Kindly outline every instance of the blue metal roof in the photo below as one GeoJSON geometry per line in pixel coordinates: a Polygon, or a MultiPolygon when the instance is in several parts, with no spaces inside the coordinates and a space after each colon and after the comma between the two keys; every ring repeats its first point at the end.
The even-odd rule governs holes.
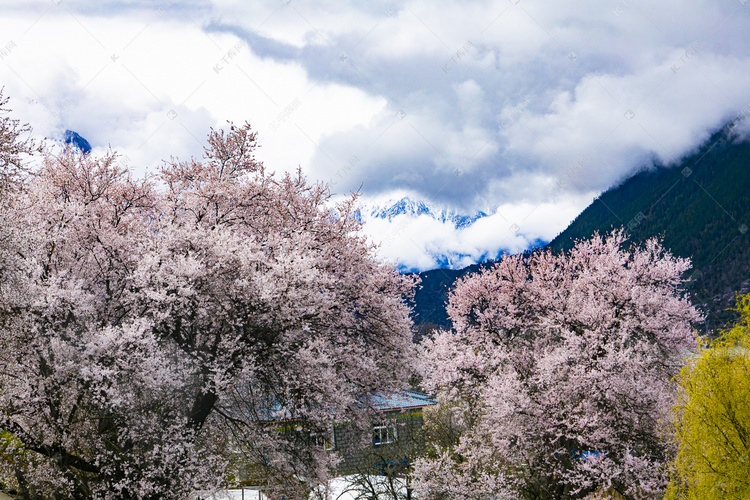
{"type": "MultiPolygon", "coordinates": [[[[369,396],[363,394],[360,398],[361,403],[366,406],[370,406],[377,411],[391,411],[421,408],[438,404],[436,400],[431,399],[428,395],[415,391],[408,390],[389,393],[384,393],[377,391],[370,393],[369,396]]],[[[289,420],[294,420],[294,417],[290,416],[288,409],[277,401],[266,408],[256,408],[254,420],[264,421],[269,422],[289,420]]]]}
{"type": "Polygon", "coordinates": [[[408,390],[388,394],[384,394],[377,392],[372,395],[372,403],[374,408],[381,411],[396,410],[425,407],[438,404],[435,400],[430,398],[428,395],[414,391],[408,390]]]}

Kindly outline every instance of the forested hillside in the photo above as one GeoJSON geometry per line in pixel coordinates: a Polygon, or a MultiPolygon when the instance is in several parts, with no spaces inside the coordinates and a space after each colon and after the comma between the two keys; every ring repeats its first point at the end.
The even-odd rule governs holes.
{"type": "Polygon", "coordinates": [[[480,265],[473,265],[460,270],[437,269],[419,273],[421,283],[415,294],[412,314],[420,335],[438,327],[446,328],[450,325],[445,306],[449,291],[453,286],[456,280],[469,272],[478,270],[480,265]]]}
{"type": "MultiPolygon", "coordinates": [[[[617,227],[624,227],[633,241],[641,242],[653,236],[662,236],[664,245],[678,256],[691,258],[693,262],[690,291],[693,300],[708,316],[708,329],[719,328],[736,316],[728,309],[734,305],[735,293],[747,293],[750,289],[750,248],[748,244],[750,221],[750,142],[736,140],[729,126],[715,134],[701,147],[672,166],[650,165],[621,184],[603,193],[572,222],[569,227],[547,246],[557,251],[569,249],[576,239],[587,238],[597,231],[603,233],[617,227]]],[[[422,285],[415,298],[414,317],[421,330],[436,326],[449,327],[449,321],[445,309],[448,291],[458,277],[478,270],[484,263],[459,270],[440,269],[421,273],[422,285]]]]}
{"type": "Polygon", "coordinates": [[[554,250],[569,249],[575,239],[587,238],[596,231],[605,232],[614,227],[625,227],[632,240],[641,242],[653,236],[662,236],[664,245],[676,255],[691,258],[693,262],[690,291],[693,300],[708,316],[708,329],[719,327],[736,316],[729,308],[734,305],[735,293],[747,293],[750,289],[750,251],[748,229],[750,225],[750,143],[733,140],[729,128],[715,134],[701,148],[672,167],[646,169],[619,186],[606,191],[575,219],[572,224],[548,245],[554,250]]]}

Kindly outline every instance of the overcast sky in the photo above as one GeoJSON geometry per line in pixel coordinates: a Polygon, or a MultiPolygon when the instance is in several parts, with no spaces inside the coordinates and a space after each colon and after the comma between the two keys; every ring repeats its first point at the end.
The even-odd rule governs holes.
{"type": "Polygon", "coordinates": [[[750,106],[750,4],[747,0],[677,1],[600,0],[564,2],[550,0],[448,1],[187,1],[5,0],[0,7],[0,79],[17,117],[29,122],[39,135],[60,139],[65,128],[77,131],[100,153],[109,145],[121,152],[136,174],[152,170],[170,156],[200,156],[209,127],[248,120],[259,133],[262,146],[257,155],[269,169],[281,172],[301,167],[310,179],[328,183],[333,194],[361,191],[364,203],[382,203],[405,195],[466,213],[482,211],[492,215],[465,230],[428,220],[367,221],[366,230],[381,246],[381,255],[413,270],[437,266],[437,255],[455,254],[454,265],[463,265],[504,251],[521,251],[535,240],[551,240],[599,193],[655,160],[667,164],[699,145],[714,130],[750,106]]]}

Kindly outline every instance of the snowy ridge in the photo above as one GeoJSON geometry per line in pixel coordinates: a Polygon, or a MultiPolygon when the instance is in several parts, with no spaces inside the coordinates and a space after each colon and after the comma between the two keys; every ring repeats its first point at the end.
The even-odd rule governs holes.
{"type": "Polygon", "coordinates": [[[468,227],[479,219],[486,217],[489,214],[479,211],[472,214],[463,214],[453,210],[442,208],[438,208],[431,206],[426,202],[419,200],[414,200],[408,197],[403,197],[397,200],[389,200],[375,204],[367,204],[360,208],[364,218],[370,217],[392,221],[396,217],[400,215],[406,215],[412,217],[427,216],[437,221],[445,223],[451,223],[455,228],[459,229],[468,227]]]}
{"type": "Polygon", "coordinates": [[[400,193],[392,198],[360,200],[358,216],[363,225],[363,232],[377,247],[377,254],[384,260],[394,263],[399,270],[407,272],[422,271],[439,268],[460,269],[472,264],[496,259],[504,253],[513,254],[544,245],[551,237],[544,230],[549,224],[551,218],[559,218],[558,227],[568,223],[581,209],[573,205],[567,212],[556,207],[531,204],[502,205],[488,213],[480,211],[465,213],[432,205],[427,201],[414,198],[405,193],[400,193]]]}
{"type": "MultiPolygon", "coordinates": [[[[364,232],[378,244],[380,257],[395,263],[402,272],[421,271],[438,268],[458,269],[474,263],[496,258],[502,251],[511,248],[495,241],[497,232],[492,215],[484,212],[464,213],[449,209],[435,206],[426,201],[403,195],[389,199],[367,200],[359,205],[359,218],[364,224],[364,232]]],[[[527,243],[509,232],[509,237],[520,239],[515,245],[518,249],[526,249],[527,243]]]]}

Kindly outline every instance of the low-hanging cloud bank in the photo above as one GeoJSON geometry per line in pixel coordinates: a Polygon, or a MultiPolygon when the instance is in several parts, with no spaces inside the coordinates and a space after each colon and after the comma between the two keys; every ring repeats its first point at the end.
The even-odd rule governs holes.
{"type": "Polygon", "coordinates": [[[80,132],[100,152],[111,144],[139,174],[154,168],[171,155],[200,156],[208,127],[249,119],[260,134],[259,157],[274,171],[292,170],[299,165],[309,177],[328,183],[335,195],[356,191],[371,201],[403,191],[418,199],[470,213],[479,210],[493,215],[472,230],[415,220],[408,239],[394,235],[400,225],[370,224],[370,234],[382,243],[381,253],[407,267],[424,268],[439,264],[441,254],[461,263],[523,248],[534,241],[555,236],[596,195],[652,161],[667,165],[689,152],[750,104],[750,47],[746,42],[750,8],[744,1],[702,2],[538,2],[530,0],[459,2],[396,1],[361,3],[286,1],[261,3],[209,2],[102,2],[66,0],[10,3],[0,21],[0,77],[19,117],[30,122],[40,136],[58,137],[66,128],[80,132]]]}

